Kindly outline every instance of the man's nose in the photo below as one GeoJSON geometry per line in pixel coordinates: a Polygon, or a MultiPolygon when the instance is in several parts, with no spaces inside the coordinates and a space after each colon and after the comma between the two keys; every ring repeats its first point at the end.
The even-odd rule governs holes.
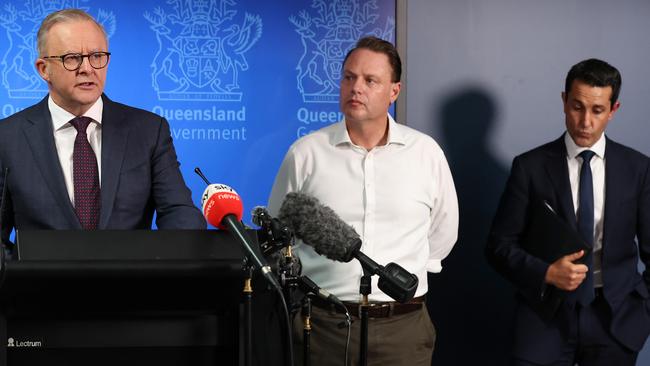
{"type": "Polygon", "coordinates": [[[593,116],[587,109],[581,116],[581,118],[580,123],[582,127],[590,127],[591,125],[591,120],[593,117],[593,116]]]}
{"type": "Polygon", "coordinates": [[[87,72],[91,70],[92,68],[91,64],[90,66],[90,61],[89,57],[82,57],[81,63],[79,67],[78,72],[87,72]]]}

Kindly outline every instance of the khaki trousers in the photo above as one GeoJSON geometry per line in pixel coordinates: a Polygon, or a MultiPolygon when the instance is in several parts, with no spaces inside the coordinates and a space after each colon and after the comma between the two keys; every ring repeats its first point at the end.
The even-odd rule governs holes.
{"type": "MultiPolygon", "coordinates": [[[[368,353],[367,358],[369,366],[403,365],[408,366],[430,366],[436,337],[435,330],[424,303],[422,309],[405,314],[383,318],[369,318],[368,333],[368,353]]],[[[310,347],[311,365],[316,366],[344,366],[345,348],[347,333],[347,327],[340,328],[338,325],[346,320],[344,315],[312,306],[310,347]]],[[[355,366],[359,364],[360,319],[353,315],[347,366],[355,366]]],[[[303,366],[303,321],[299,312],[294,319],[293,330],[295,366],[303,366]]]]}

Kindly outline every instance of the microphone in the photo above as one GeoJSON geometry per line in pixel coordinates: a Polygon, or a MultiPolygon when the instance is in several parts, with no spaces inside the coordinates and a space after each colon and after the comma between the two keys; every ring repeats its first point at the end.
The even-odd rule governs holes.
{"type": "MultiPolygon", "coordinates": [[[[252,222],[263,229],[268,233],[267,237],[270,242],[280,243],[281,247],[289,245],[292,235],[291,230],[278,219],[272,217],[266,208],[262,206],[255,206],[252,212],[252,222]]],[[[297,276],[294,280],[304,292],[312,293],[324,301],[329,302],[347,311],[347,309],[341,300],[334,295],[321,288],[307,276],[297,276]]],[[[263,251],[266,253],[264,246],[262,246],[263,251]]]]}
{"type": "Polygon", "coordinates": [[[258,232],[258,238],[260,238],[260,245],[264,254],[269,255],[284,247],[291,245],[293,234],[290,229],[279,220],[271,216],[265,207],[261,206],[256,206],[252,211],[252,222],[261,228],[258,232]]]}
{"type": "Polygon", "coordinates": [[[253,245],[250,241],[241,222],[243,210],[243,205],[239,196],[235,190],[228,186],[223,184],[209,184],[202,195],[202,210],[207,222],[221,229],[226,229],[242,244],[254,266],[260,269],[263,276],[275,287],[280,291],[280,286],[273,275],[270,267],[264,259],[257,246],[253,245]]]}
{"type": "Polygon", "coordinates": [[[389,296],[399,302],[403,303],[413,299],[418,283],[418,277],[407,271],[396,263],[390,263],[385,267],[380,265],[360,251],[361,245],[361,239],[354,229],[346,223],[330,208],[321,204],[316,198],[296,192],[287,193],[279,212],[278,218],[289,226],[297,237],[302,239],[304,243],[314,248],[317,253],[335,261],[348,262],[355,258],[360,262],[365,271],[379,276],[378,287],[389,296]]]}
{"type": "Polygon", "coordinates": [[[260,227],[264,227],[269,226],[272,220],[273,220],[271,216],[266,208],[262,206],[257,206],[253,208],[251,213],[252,217],[252,222],[260,227]]]}
{"type": "Polygon", "coordinates": [[[321,299],[328,302],[332,303],[337,306],[347,311],[347,309],[343,303],[340,299],[321,288],[308,277],[306,276],[301,276],[297,278],[298,284],[303,291],[307,292],[312,293],[317,296],[321,299]]]}

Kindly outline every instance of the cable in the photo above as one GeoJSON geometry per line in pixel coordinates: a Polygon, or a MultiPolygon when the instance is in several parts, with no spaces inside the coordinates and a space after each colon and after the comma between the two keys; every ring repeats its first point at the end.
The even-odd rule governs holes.
{"type": "Polygon", "coordinates": [[[346,318],[347,319],[342,322],[338,324],[338,328],[342,328],[345,326],[347,329],[347,334],[345,346],[344,359],[344,366],[348,365],[349,352],[349,348],[351,332],[351,327],[352,321],[351,316],[347,308],[343,305],[342,306],[346,318]]]}
{"type": "Polygon", "coordinates": [[[345,354],[344,365],[347,366],[348,364],[350,338],[351,334],[351,322],[352,322],[350,314],[346,311],[345,316],[346,314],[347,334],[345,349],[345,354]]]}
{"type": "Polygon", "coordinates": [[[273,287],[277,291],[282,303],[285,316],[287,333],[287,343],[286,352],[288,353],[287,357],[288,361],[288,366],[294,366],[293,351],[292,330],[290,317],[287,304],[283,294],[279,287],[273,287]]]}

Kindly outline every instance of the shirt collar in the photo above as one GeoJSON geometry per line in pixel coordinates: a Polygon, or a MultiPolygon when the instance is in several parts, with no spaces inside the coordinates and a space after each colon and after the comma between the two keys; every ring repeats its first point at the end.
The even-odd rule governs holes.
{"type": "Polygon", "coordinates": [[[599,139],[595,144],[590,147],[581,147],[575,144],[575,143],[567,131],[564,136],[564,140],[566,147],[567,152],[567,156],[572,159],[577,157],[582,151],[589,150],[593,151],[596,155],[602,159],[604,159],[606,140],[604,132],[599,139]]]}
{"type": "MultiPolygon", "coordinates": [[[[50,95],[48,98],[48,105],[52,118],[53,130],[56,131],[67,126],[66,126],[73,118],[77,117],[56,104],[50,95]]],[[[82,115],[90,118],[100,125],[102,121],[103,105],[103,101],[101,97],[82,115]]]]}
{"type": "MultiPolygon", "coordinates": [[[[396,122],[390,114],[387,114],[388,122],[388,136],[386,145],[395,144],[405,145],[406,140],[403,132],[400,125],[396,122]]],[[[348,144],[353,145],[348,133],[346,126],[345,119],[339,123],[335,128],[332,141],[336,147],[341,144],[348,144]]]]}

